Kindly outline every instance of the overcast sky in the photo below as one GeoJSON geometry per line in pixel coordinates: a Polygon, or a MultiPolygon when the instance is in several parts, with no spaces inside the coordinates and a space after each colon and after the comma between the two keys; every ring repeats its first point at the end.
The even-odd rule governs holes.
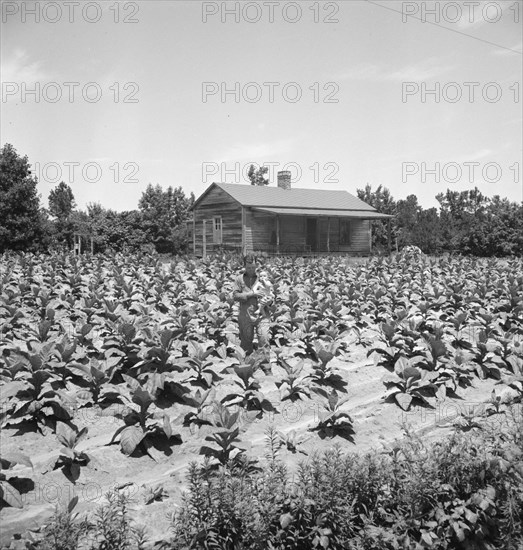
{"type": "Polygon", "coordinates": [[[295,187],[347,190],[352,193],[368,184],[388,187],[396,200],[414,193],[424,207],[436,206],[436,193],[478,187],[483,193],[523,201],[522,164],[522,32],[523,6],[521,0],[490,2],[412,2],[347,0],[335,2],[207,2],[175,0],[128,2],[2,2],[2,64],[1,143],[12,143],[21,155],[27,155],[40,180],[39,191],[46,207],[49,191],[62,179],[72,187],[79,208],[92,201],[120,211],[134,209],[148,183],[177,186],[198,196],[214,181],[247,184],[244,175],[250,163],[272,163],[271,176],[284,167],[291,169],[295,187]]]}

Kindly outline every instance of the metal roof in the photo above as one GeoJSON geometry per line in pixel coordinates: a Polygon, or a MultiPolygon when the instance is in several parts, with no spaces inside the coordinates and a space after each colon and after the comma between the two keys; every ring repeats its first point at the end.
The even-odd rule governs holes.
{"type": "Polygon", "coordinates": [[[293,188],[286,190],[276,186],[260,186],[244,184],[213,183],[194,204],[193,209],[209,191],[215,185],[227,193],[241,205],[251,207],[308,209],[343,210],[373,212],[377,212],[374,208],[346,191],[340,190],[307,189],[293,188]]]}
{"type": "Polygon", "coordinates": [[[394,216],[379,213],[375,211],[350,210],[305,208],[269,208],[253,207],[253,210],[271,214],[284,215],[297,215],[321,217],[346,217],[362,219],[386,219],[391,218],[394,216]]]}

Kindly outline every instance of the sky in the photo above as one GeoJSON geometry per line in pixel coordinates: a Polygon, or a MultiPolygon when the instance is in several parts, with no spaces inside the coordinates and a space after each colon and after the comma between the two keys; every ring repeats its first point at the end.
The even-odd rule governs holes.
{"type": "Polygon", "coordinates": [[[251,163],[269,166],[270,185],[275,185],[277,170],[290,169],[293,187],[355,191],[368,185],[387,187],[396,200],[415,194],[423,208],[439,205],[434,196],[449,189],[459,191],[478,187],[483,194],[523,201],[522,35],[523,0],[459,2],[402,2],[391,0],[208,2],[178,0],[34,2],[2,0],[0,144],[10,143],[31,163],[44,207],[50,191],[62,180],[72,188],[79,209],[92,202],[119,211],[135,209],[147,184],[178,187],[198,197],[213,181],[248,184],[246,173],[251,163]]]}

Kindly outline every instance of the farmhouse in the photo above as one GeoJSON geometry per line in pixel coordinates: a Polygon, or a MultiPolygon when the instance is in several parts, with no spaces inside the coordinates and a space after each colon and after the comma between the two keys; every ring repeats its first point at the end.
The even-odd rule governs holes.
{"type": "Polygon", "coordinates": [[[278,175],[278,185],[273,187],[238,184],[212,183],[195,202],[192,208],[193,214],[191,233],[194,254],[200,256],[221,249],[245,252],[263,252],[271,254],[315,254],[330,253],[369,254],[371,250],[371,220],[388,219],[390,224],[390,216],[378,213],[375,209],[346,191],[291,188],[291,175],[289,171],[280,171],[278,175]]]}

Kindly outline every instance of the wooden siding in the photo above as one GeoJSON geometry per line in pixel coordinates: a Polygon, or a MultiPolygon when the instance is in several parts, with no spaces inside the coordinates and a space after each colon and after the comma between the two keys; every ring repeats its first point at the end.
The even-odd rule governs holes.
{"type": "MultiPolygon", "coordinates": [[[[276,246],[277,234],[277,227],[276,216],[261,213],[246,209],[246,228],[250,229],[252,236],[252,246],[254,250],[262,250],[267,249],[272,245],[276,246]]],[[[304,242],[303,223],[302,218],[297,218],[280,216],[280,246],[285,242],[287,244],[304,242]]]]}
{"type": "Polygon", "coordinates": [[[198,205],[194,211],[194,254],[201,256],[203,252],[203,221],[206,220],[206,237],[207,249],[209,252],[213,250],[213,218],[219,216],[222,218],[222,245],[225,247],[233,247],[241,250],[242,242],[242,207],[224,191],[216,186],[208,194],[198,205]]]}
{"type": "Polygon", "coordinates": [[[350,252],[365,253],[370,253],[370,238],[371,224],[370,220],[351,220],[351,244],[349,250],[350,252]]]}
{"type": "Polygon", "coordinates": [[[271,234],[271,229],[273,221],[273,217],[254,212],[248,208],[244,208],[245,213],[244,217],[245,223],[245,247],[246,251],[260,250],[260,245],[269,245],[271,234]]]}
{"type": "MultiPolygon", "coordinates": [[[[277,230],[276,216],[255,211],[248,207],[243,207],[221,189],[215,186],[194,210],[194,254],[201,256],[203,252],[203,221],[206,220],[206,232],[205,237],[208,253],[217,248],[213,243],[213,218],[219,215],[222,219],[222,247],[239,250],[276,252],[277,230]]],[[[331,252],[370,253],[370,220],[350,219],[350,245],[340,245],[340,218],[330,218],[329,247],[331,252]]],[[[308,250],[307,239],[307,216],[291,216],[279,215],[280,235],[280,252],[304,252],[308,250]]],[[[316,235],[317,251],[327,251],[327,232],[328,222],[326,217],[318,217],[316,235]]]]}
{"type": "MultiPolygon", "coordinates": [[[[245,208],[245,223],[247,232],[252,238],[252,247],[250,238],[247,244],[249,250],[275,250],[277,225],[275,216],[262,213],[245,208]]],[[[340,218],[330,218],[330,228],[329,247],[331,251],[353,253],[370,253],[370,224],[369,220],[350,219],[350,245],[340,245],[340,218]]],[[[280,215],[280,251],[306,251],[307,216],[288,216],[280,215]]],[[[327,251],[327,234],[328,222],[326,217],[318,217],[317,222],[317,250],[322,251],[327,251]]]]}
{"type": "MultiPolygon", "coordinates": [[[[340,218],[330,218],[330,234],[329,243],[331,251],[335,251],[355,253],[370,253],[370,221],[366,220],[350,219],[350,245],[340,244],[340,218]]],[[[327,231],[328,223],[326,218],[319,218],[320,236],[320,250],[327,250],[327,231]]]]}
{"type": "MultiPolygon", "coordinates": [[[[246,209],[246,229],[252,233],[252,248],[248,250],[271,250],[276,247],[277,237],[277,227],[276,216],[261,213],[246,209]]],[[[304,247],[306,238],[305,233],[306,228],[304,217],[287,216],[280,216],[280,249],[285,250],[299,249],[304,247]]]]}

